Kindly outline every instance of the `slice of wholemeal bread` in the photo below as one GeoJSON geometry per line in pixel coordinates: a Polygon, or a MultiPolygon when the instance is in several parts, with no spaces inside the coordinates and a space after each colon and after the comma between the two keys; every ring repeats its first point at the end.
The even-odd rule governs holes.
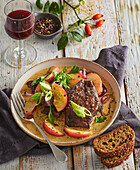
{"type": "Polygon", "coordinates": [[[123,125],[119,127],[110,132],[100,136],[94,139],[93,144],[95,152],[95,153],[103,158],[118,156],[120,156],[128,150],[128,148],[131,148],[134,144],[135,139],[135,135],[134,131],[130,126],[126,125],[123,125]]]}
{"type": "Polygon", "coordinates": [[[128,148],[126,152],[122,153],[120,156],[116,156],[107,158],[101,158],[101,162],[109,168],[117,166],[124,162],[127,158],[128,159],[132,152],[134,148],[134,142],[133,145],[128,148]]]}

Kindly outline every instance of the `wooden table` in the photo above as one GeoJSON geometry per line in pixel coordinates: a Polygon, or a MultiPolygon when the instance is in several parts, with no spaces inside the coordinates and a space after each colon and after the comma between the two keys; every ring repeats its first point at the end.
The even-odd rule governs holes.
{"type": "MultiPolygon", "coordinates": [[[[5,32],[4,27],[4,15],[3,10],[4,6],[8,0],[1,0],[0,7],[0,14],[1,18],[0,23],[0,50],[1,54],[0,63],[0,73],[1,79],[0,84],[0,88],[13,87],[15,83],[22,74],[31,67],[36,64],[48,59],[55,58],[56,56],[63,57],[72,57],[70,56],[78,57],[90,60],[97,58],[99,53],[102,48],[109,47],[120,44],[123,45],[127,45],[129,48],[126,72],[124,83],[121,90],[122,94],[122,100],[133,110],[136,115],[140,118],[140,0],[86,0],[84,7],[81,7],[81,12],[85,14],[94,14],[98,12],[104,14],[105,22],[101,28],[93,29],[92,36],[87,37],[80,43],[73,46],[69,46],[63,51],[57,51],[57,42],[61,35],[60,34],[54,38],[50,40],[42,40],[34,35],[26,40],[30,43],[36,48],[38,55],[37,60],[31,65],[18,69],[12,68],[5,63],[3,57],[4,50],[8,47],[7,46],[16,41],[12,40],[5,32]]],[[[63,164],[57,163],[52,154],[41,156],[22,156],[6,163],[0,165],[0,170],[12,170],[19,169],[26,170],[30,169],[37,170],[52,170],[50,169],[68,170],[73,169],[78,170],[107,169],[101,162],[100,158],[95,154],[92,146],[77,146],[69,147],[64,150],[68,156],[68,161],[63,164]]],[[[124,170],[128,169],[132,170],[136,169],[140,169],[140,148],[135,148],[129,159],[119,166],[112,169],[115,170],[124,170]]],[[[68,8],[62,13],[62,19],[64,26],[64,30],[66,29],[68,24],[73,22],[76,18],[74,12],[68,8]]],[[[34,5],[35,7],[35,0],[30,0],[34,5]]],[[[39,10],[35,8],[36,12],[39,10]]]]}

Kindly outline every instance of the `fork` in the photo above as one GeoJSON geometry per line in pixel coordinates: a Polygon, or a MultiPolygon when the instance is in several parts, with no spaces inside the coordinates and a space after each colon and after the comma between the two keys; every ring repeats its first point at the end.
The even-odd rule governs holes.
{"type": "Polygon", "coordinates": [[[45,138],[49,145],[54,155],[55,159],[59,162],[64,163],[66,160],[67,162],[67,155],[61,150],[50,141],[49,139],[37,124],[34,119],[34,118],[29,119],[25,118],[24,110],[25,102],[24,98],[23,97],[20,93],[15,93],[17,94],[12,94],[11,97],[13,104],[14,107],[19,116],[23,119],[27,121],[29,121],[33,123],[38,129],[41,133],[44,138],[45,138]]]}

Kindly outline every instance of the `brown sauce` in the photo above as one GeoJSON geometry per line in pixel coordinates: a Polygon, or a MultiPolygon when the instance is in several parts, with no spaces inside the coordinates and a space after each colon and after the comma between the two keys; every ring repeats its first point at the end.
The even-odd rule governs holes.
{"type": "MultiPolygon", "coordinates": [[[[100,116],[102,114],[98,112],[98,113],[93,119],[90,129],[81,128],[76,127],[72,129],[74,129],[88,131],[90,131],[92,134],[93,135],[99,132],[108,125],[108,124],[111,120],[116,107],[115,97],[114,94],[113,90],[110,85],[108,81],[106,80],[101,76],[100,76],[104,85],[105,86],[107,90],[106,94],[109,94],[111,98],[110,99],[107,103],[103,105],[103,112],[106,113],[108,112],[109,102],[111,102],[113,98],[114,100],[115,101],[111,103],[110,114],[107,116],[105,117],[107,118],[104,122],[100,123],[94,123],[95,121],[96,116],[100,116]]],[[[63,143],[68,142],[72,142],[79,141],[79,139],[79,138],[75,138],[71,137],[66,134],[62,137],[58,137],[50,135],[44,130],[43,125],[44,120],[43,117],[47,114],[42,113],[43,109],[44,111],[44,107],[43,105],[39,105],[34,112],[33,115],[36,122],[41,128],[44,132],[49,138],[52,142],[63,143]]],[[[32,133],[36,136],[42,139],[44,139],[36,127],[30,122],[24,121],[26,120],[21,120],[24,126],[32,133]]],[[[62,133],[66,133],[63,130],[63,129],[65,125],[65,113],[64,111],[60,117],[56,119],[55,123],[59,125],[60,126],[55,126],[56,129],[59,129],[62,133]]],[[[27,82],[38,78],[39,77],[47,74],[49,68],[46,68],[36,73],[30,77],[27,81],[27,82]]],[[[31,89],[29,89],[25,83],[21,90],[21,93],[23,93],[26,91],[30,93],[31,93],[31,89]]],[[[63,70],[64,66],[60,66],[59,69],[62,70],[63,70]]],[[[66,67],[66,69],[70,70],[71,67],[66,67]]],[[[80,139],[84,139],[88,137],[83,137],[85,138],[81,138],[80,139]]],[[[90,72],[92,71],[88,70],[86,71],[90,72]]]]}

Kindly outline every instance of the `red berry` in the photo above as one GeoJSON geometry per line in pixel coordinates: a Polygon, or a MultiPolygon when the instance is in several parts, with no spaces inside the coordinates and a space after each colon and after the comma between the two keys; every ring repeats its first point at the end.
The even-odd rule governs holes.
{"type": "Polygon", "coordinates": [[[96,27],[101,27],[105,21],[106,20],[100,20],[96,22],[96,27]]]}
{"type": "Polygon", "coordinates": [[[101,14],[95,14],[92,18],[93,20],[97,20],[101,18],[102,17],[104,16],[101,14]]]}
{"type": "Polygon", "coordinates": [[[91,35],[92,31],[92,30],[89,24],[86,24],[85,27],[85,31],[87,35],[91,35]]]}

